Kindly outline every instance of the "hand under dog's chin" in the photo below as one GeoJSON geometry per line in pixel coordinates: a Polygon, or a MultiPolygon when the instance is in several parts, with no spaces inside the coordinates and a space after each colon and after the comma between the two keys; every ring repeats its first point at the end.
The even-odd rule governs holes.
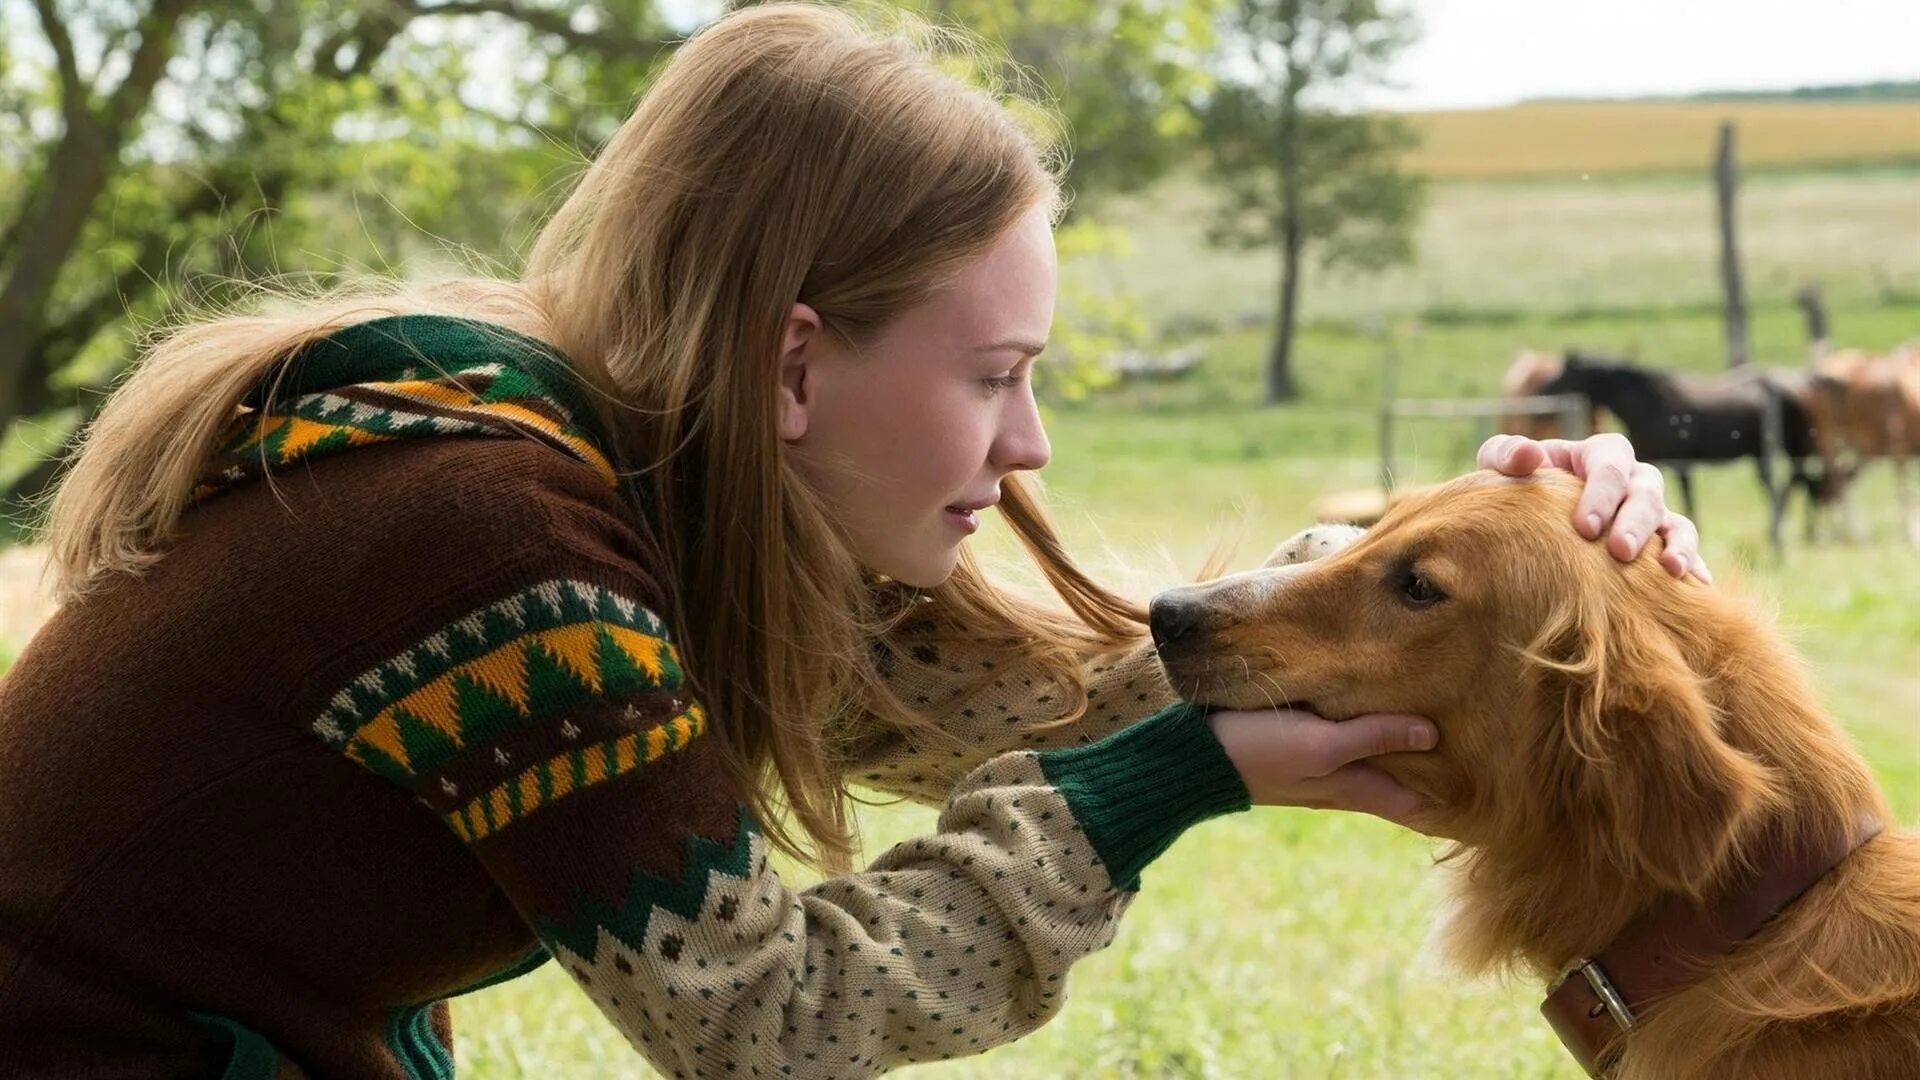
{"type": "Polygon", "coordinates": [[[1249,682],[1236,669],[1230,678],[1221,673],[1202,671],[1183,671],[1177,665],[1166,668],[1169,681],[1175,692],[1182,700],[1216,709],[1250,710],[1273,709],[1289,709],[1321,715],[1311,698],[1279,693],[1272,687],[1249,682]]]}

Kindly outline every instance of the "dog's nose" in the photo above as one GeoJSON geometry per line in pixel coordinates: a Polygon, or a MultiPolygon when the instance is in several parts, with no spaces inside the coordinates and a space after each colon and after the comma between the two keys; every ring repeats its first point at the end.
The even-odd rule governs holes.
{"type": "Polygon", "coordinates": [[[1180,595],[1179,589],[1156,596],[1149,607],[1149,627],[1157,649],[1164,652],[1184,640],[1188,643],[1198,639],[1206,623],[1206,606],[1195,597],[1180,595]]]}

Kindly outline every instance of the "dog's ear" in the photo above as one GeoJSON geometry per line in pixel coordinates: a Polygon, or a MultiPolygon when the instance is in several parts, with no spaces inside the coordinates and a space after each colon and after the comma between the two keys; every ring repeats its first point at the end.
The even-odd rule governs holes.
{"type": "Polygon", "coordinates": [[[1766,767],[1726,743],[1702,677],[1689,667],[1674,637],[1653,614],[1627,608],[1627,597],[1606,601],[1592,595],[1563,612],[1532,647],[1543,713],[1558,720],[1558,730],[1548,731],[1536,775],[1551,788],[1544,794],[1564,817],[1560,821],[1619,873],[1681,893],[1700,895],[1726,865],[1741,827],[1765,807],[1774,784],[1766,767]]]}

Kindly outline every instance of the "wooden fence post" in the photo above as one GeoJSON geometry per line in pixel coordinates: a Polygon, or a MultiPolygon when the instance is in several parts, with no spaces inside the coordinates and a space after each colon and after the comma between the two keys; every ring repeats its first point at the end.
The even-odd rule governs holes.
{"type": "Polygon", "coordinates": [[[1738,171],[1734,122],[1726,121],[1721,125],[1714,172],[1718,206],[1727,360],[1729,368],[1742,368],[1749,360],[1747,314],[1736,235],[1736,203],[1738,171]]]}

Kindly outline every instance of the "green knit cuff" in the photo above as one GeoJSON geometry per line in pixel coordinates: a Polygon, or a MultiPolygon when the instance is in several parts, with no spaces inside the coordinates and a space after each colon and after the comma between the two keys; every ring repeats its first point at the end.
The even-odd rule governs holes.
{"type": "Polygon", "coordinates": [[[1208,818],[1249,808],[1251,802],[1245,784],[1205,719],[1205,707],[1178,702],[1132,726],[1090,745],[1035,754],[1048,781],[1062,793],[1118,888],[1137,892],[1140,872],[1188,828],[1208,818]]]}

